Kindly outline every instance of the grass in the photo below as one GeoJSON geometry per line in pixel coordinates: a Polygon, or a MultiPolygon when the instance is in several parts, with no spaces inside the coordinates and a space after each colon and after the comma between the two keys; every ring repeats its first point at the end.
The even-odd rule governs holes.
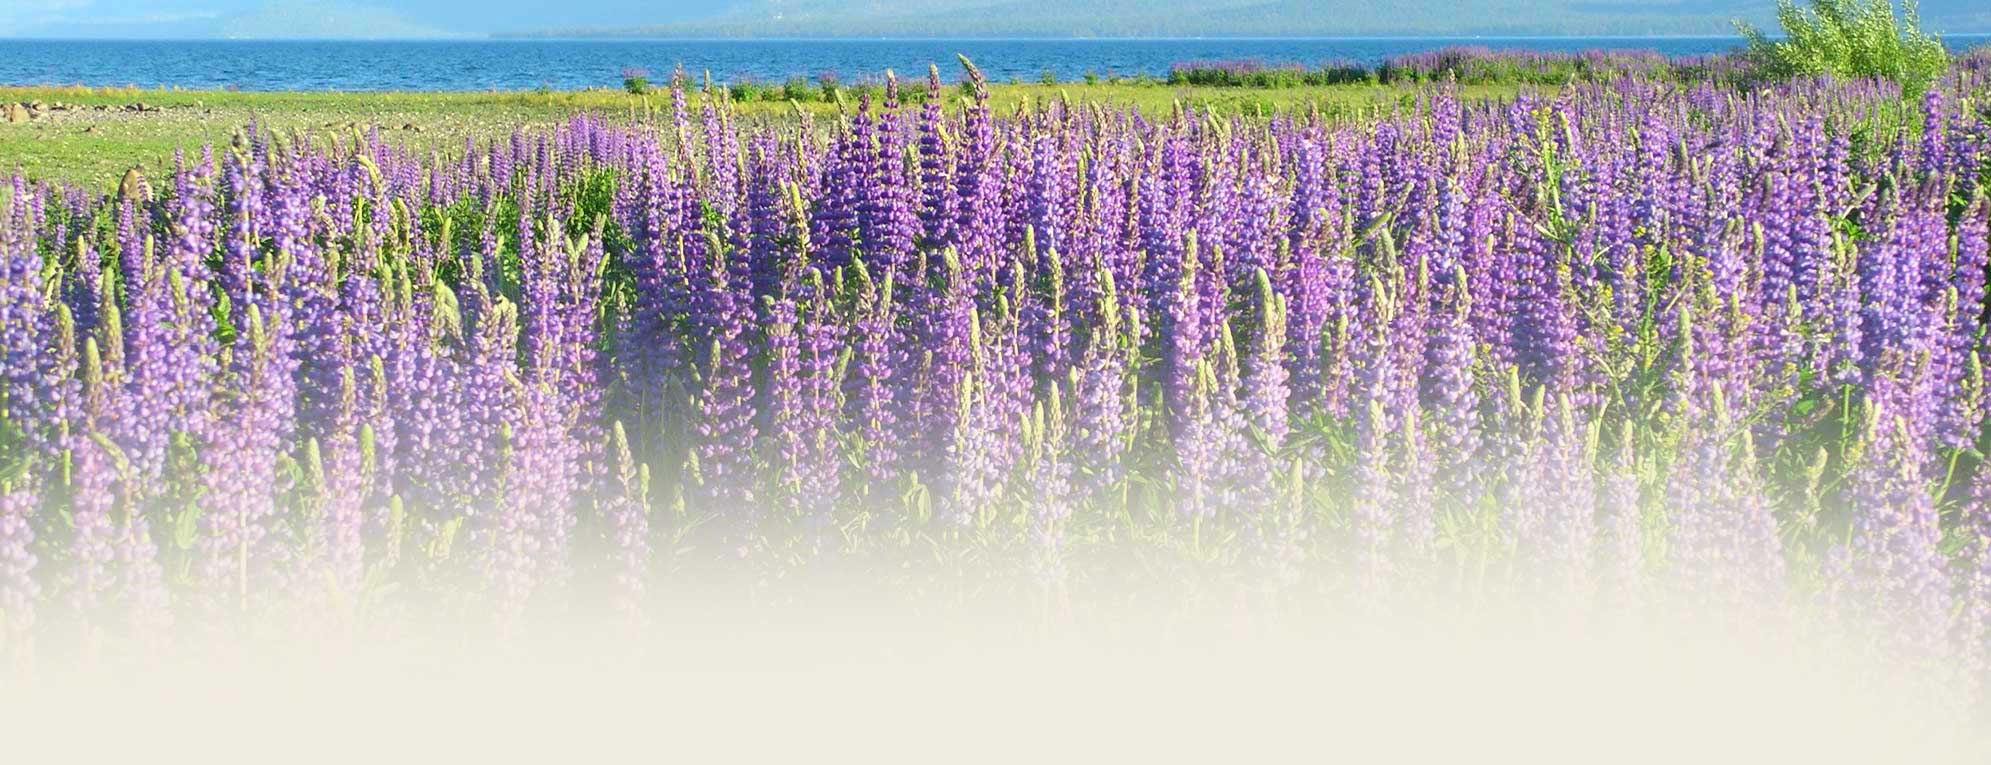
{"type": "MultiPolygon", "coordinates": [[[[466,138],[489,139],[520,129],[548,126],[580,111],[627,114],[632,120],[669,106],[669,96],[659,91],[640,98],[619,90],[424,93],[248,92],[66,87],[0,87],[0,104],[35,102],[81,106],[17,125],[0,121],[0,174],[19,171],[33,178],[61,180],[106,190],[134,166],[151,175],[169,167],[173,149],[225,144],[234,131],[252,121],[286,134],[294,133],[321,140],[376,128],[391,142],[422,150],[459,151],[466,138]],[[131,111],[137,103],[157,111],[131,111]]],[[[1348,117],[1398,108],[1416,95],[1410,87],[1358,84],[1265,90],[1149,84],[1007,84],[991,86],[994,106],[1000,113],[1061,98],[1159,115],[1179,103],[1231,113],[1318,111],[1348,117]]],[[[748,119],[791,119],[797,104],[756,101],[739,104],[739,111],[748,119]]],[[[1510,97],[1518,91],[1513,86],[1466,86],[1461,96],[1468,99],[1510,97]]],[[[825,116],[838,107],[818,100],[798,107],[825,116]]]]}

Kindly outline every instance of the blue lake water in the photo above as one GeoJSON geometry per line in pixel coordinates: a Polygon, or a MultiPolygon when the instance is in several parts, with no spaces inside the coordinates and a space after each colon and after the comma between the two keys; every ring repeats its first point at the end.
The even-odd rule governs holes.
{"type": "MultiPolygon", "coordinates": [[[[0,40],[0,84],[70,84],[258,90],[530,90],[544,86],[561,90],[615,86],[625,65],[648,69],[660,80],[681,63],[690,72],[711,72],[718,80],[770,82],[833,72],[845,80],[879,77],[890,67],[904,76],[921,76],[934,61],[950,81],[956,75],[955,54],[970,56],[995,80],[1036,80],[1046,70],[1067,81],[1088,74],[1167,74],[1172,63],[1193,60],[1245,60],[1305,65],[1344,59],[1373,66],[1387,57],[1456,45],[1541,50],[1653,50],[1676,57],[1725,51],[1739,44],[1734,38],[1339,38],[1335,40],[429,40],[425,42],[172,42],[168,40],[0,40]]],[[[1950,46],[1978,46],[1991,41],[1987,36],[1958,36],[1950,46]]]]}
{"type": "MultiPolygon", "coordinates": [[[[492,40],[398,41],[109,41],[0,39],[0,83],[164,86],[258,90],[525,90],[544,86],[559,89],[616,86],[622,67],[647,67],[660,80],[677,64],[728,82],[749,79],[763,82],[833,73],[847,81],[880,77],[888,67],[905,76],[920,77],[929,62],[940,63],[944,77],[956,77],[955,54],[966,54],[996,80],[1036,80],[1047,70],[1068,81],[1088,73],[1164,75],[1176,61],[1247,58],[1271,63],[1318,63],[1341,60],[1373,65],[1392,55],[1460,45],[1562,51],[1601,49],[1652,50],[1674,56],[1728,51],[1740,42],[1731,38],[1417,38],[1078,40],[704,40],[526,41],[492,40]]],[[[1950,37],[1950,45],[1960,48],[1991,43],[1991,35],[1950,37]]]]}

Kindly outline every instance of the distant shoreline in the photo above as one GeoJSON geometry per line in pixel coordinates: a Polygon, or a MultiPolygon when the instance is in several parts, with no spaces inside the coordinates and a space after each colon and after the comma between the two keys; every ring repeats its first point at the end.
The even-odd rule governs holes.
{"type": "MultiPolygon", "coordinates": [[[[1003,36],[992,37],[852,36],[812,37],[747,36],[564,35],[531,33],[496,33],[489,35],[471,35],[404,37],[95,37],[73,36],[0,36],[0,42],[43,43],[409,43],[481,43],[502,42],[623,43],[646,42],[701,43],[1040,43],[1291,42],[1358,42],[1537,41],[1726,40],[1743,41],[1743,37],[1732,34],[1569,35],[1369,35],[1321,36],[1003,36]]],[[[1938,33],[1940,37],[1991,41],[1991,31],[1938,33]]]]}
{"type": "MultiPolygon", "coordinates": [[[[1659,34],[1655,35],[1378,35],[1320,36],[1082,37],[711,37],[496,35],[484,39],[492,41],[527,41],[604,42],[640,41],[665,42],[815,42],[819,43],[864,42],[1182,42],[1209,41],[1266,42],[1512,41],[1629,40],[1744,40],[1740,35],[1692,34],[1659,34]]],[[[1991,38],[1991,32],[1940,33],[1943,38],[1991,38]]]]}
{"type": "MultiPolygon", "coordinates": [[[[960,75],[953,59],[961,53],[976,61],[991,81],[1031,83],[1142,77],[1165,78],[1177,63],[1235,61],[1317,68],[1350,65],[1374,69],[1394,57],[1458,47],[1579,54],[1602,49],[1691,58],[1727,54],[1742,47],[1743,38],[1706,36],[1592,37],[1451,36],[1447,37],[1115,38],[661,39],[586,40],[453,38],[434,40],[124,40],[102,39],[0,40],[0,83],[30,85],[45,83],[261,91],[567,91],[621,86],[623,68],[643,68],[659,79],[679,67],[730,83],[784,84],[798,79],[810,84],[827,77],[853,83],[881,80],[887,70],[916,77],[937,61],[947,82],[960,75]]],[[[1957,49],[1991,44],[1991,36],[1953,35],[1946,39],[1957,49]]]]}

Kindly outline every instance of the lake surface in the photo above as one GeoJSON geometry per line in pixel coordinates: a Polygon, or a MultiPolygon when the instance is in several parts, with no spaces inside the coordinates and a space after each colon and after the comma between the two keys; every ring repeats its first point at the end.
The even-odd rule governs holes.
{"type": "MultiPolygon", "coordinates": [[[[1088,40],[705,40],[525,41],[495,40],[401,41],[105,41],[0,39],[0,83],[19,85],[58,84],[172,86],[201,89],[365,91],[384,90],[484,90],[573,89],[617,86],[622,67],[645,67],[660,81],[677,65],[729,82],[747,79],[764,82],[834,73],[846,81],[880,77],[888,67],[907,77],[922,77],[928,62],[940,63],[944,78],[956,78],[955,54],[967,54],[995,80],[1036,80],[1047,70],[1068,81],[1088,73],[1163,76],[1175,62],[1218,59],[1311,64],[1341,60],[1373,65],[1388,56],[1460,45],[1559,51],[1602,49],[1651,50],[1674,56],[1724,52],[1740,44],[1735,38],[1563,38],[1403,38],[1088,40]]],[[[1960,48],[1991,43],[1991,36],[1951,36],[1950,45],[1960,48]]]]}

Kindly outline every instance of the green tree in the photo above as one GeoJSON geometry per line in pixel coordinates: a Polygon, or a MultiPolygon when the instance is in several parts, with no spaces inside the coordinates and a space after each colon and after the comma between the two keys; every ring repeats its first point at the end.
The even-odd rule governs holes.
{"type": "Polygon", "coordinates": [[[1779,0],[1778,20],[1785,36],[1775,40],[1746,22],[1736,21],[1737,28],[1748,41],[1748,54],[1765,76],[1781,78],[1827,74],[1843,77],[1884,77],[1897,81],[1909,97],[1921,94],[1941,75],[1948,65],[1948,53],[1939,38],[1921,31],[1916,0],[1903,0],[1899,14],[1892,0],[1810,0],[1807,6],[1792,0],[1779,0]]]}

